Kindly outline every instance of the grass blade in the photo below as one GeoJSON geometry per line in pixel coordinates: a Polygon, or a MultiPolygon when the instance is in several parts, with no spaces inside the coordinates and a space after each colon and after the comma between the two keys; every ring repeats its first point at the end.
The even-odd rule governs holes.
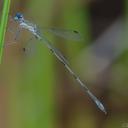
{"type": "Polygon", "coordinates": [[[0,62],[1,64],[3,49],[5,35],[7,24],[9,11],[10,5],[10,0],[4,0],[3,3],[4,1],[3,5],[3,9],[0,23],[0,62]]]}

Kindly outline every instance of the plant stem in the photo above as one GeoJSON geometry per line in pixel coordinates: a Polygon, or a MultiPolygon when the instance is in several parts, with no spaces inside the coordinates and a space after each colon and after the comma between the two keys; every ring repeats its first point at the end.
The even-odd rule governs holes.
{"type": "Polygon", "coordinates": [[[4,1],[3,5],[3,9],[0,23],[0,64],[1,64],[3,49],[5,36],[7,24],[9,11],[11,1],[10,3],[10,0],[4,0],[3,3],[4,1]]]}

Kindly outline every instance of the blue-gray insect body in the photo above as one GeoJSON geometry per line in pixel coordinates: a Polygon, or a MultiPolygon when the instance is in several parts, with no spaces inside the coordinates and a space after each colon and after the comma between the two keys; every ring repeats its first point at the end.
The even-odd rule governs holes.
{"type": "MultiPolygon", "coordinates": [[[[107,113],[104,106],[103,105],[90,91],[87,87],[80,79],[73,71],[70,67],[69,64],[69,63],[57,48],[56,48],[49,42],[45,36],[40,33],[36,25],[24,19],[23,14],[19,13],[16,13],[15,17],[14,15],[14,19],[17,23],[18,21],[19,26],[21,29],[25,29],[32,33],[36,38],[37,39],[43,42],[50,50],[59,60],[60,61],[64,64],[65,67],[75,79],[79,84],[81,87],[85,89],[85,91],[88,95],[94,102],[100,110],[104,112],[105,114],[107,113]]],[[[71,39],[76,39],[76,40],[80,38],[80,36],[78,32],[76,31],[70,31],[64,30],[62,31],[61,29],[51,28],[53,29],[49,29],[49,31],[54,33],[55,35],[60,36],[65,38],[66,37],[70,38],[71,36],[71,39]]]]}

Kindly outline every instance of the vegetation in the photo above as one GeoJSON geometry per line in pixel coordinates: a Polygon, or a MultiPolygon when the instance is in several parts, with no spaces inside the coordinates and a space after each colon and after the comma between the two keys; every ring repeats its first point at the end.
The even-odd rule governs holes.
{"type": "Polygon", "coordinates": [[[0,25],[0,64],[1,62],[2,57],[4,42],[5,36],[7,24],[9,11],[10,5],[11,0],[4,0],[3,3],[4,1],[3,6],[3,8],[1,20],[0,25]]]}

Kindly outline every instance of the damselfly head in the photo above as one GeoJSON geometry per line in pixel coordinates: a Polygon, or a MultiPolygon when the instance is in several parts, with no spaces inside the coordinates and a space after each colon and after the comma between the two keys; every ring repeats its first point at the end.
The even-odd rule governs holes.
{"type": "Polygon", "coordinates": [[[22,13],[16,13],[14,17],[15,22],[16,21],[20,21],[24,20],[23,15],[22,13]]]}

